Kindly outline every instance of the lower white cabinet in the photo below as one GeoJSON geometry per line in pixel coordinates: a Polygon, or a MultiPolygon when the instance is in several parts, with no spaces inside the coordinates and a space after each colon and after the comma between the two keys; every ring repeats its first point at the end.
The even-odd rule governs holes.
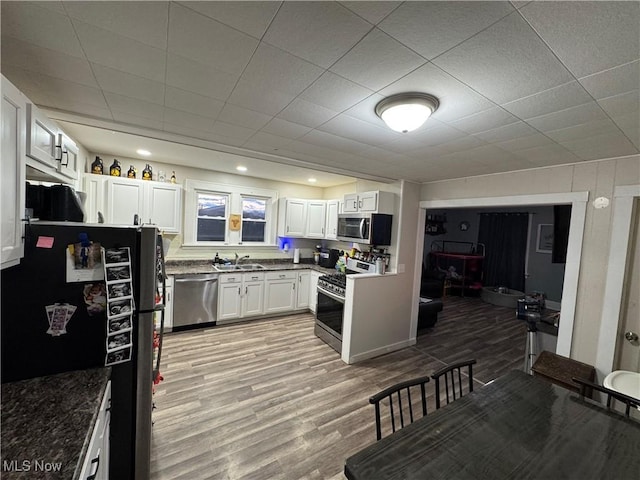
{"type": "MultiPolygon", "coordinates": [[[[165,306],[164,311],[164,317],[163,332],[168,332],[172,331],[173,317],[173,284],[174,276],[168,276],[166,282],[166,291],[162,292],[162,287],[160,287],[160,295],[164,295],[165,306]]],[[[156,329],[160,329],[161,316],[161,312],[157,311],[156,314],[156,329]]]]}
{"type": "Polygon", "coordinates": [[[314,313],[316,313],[317,307],[317,286],[318,280],[322,274],[316,271],[310,271],[309,294],[309,310],[314,313]]]}
{"type": "Polygon", "coordinates": [[[111,382],[109,381],[105,392],[94,428],[92,432],[90,441],[79,478],[81,480],[109,480],[109,464],[110,416],[111,392],[111,382]]]}
{"type": "Polygon", "coordinates": [[[310,279],[311,273],[309,270],[297,272],[297,280],[298,278],[297,286],[296,305],[296,309],[305,309],[309,307],[309,299],[310,279]]]}
{"type": "Polygon", "coordinates": [[[295,309],[296,302],[296,298],[297,271],[277,271],[265,273],[265,304],[264,313],[268,314],[292,311],[295,309]]]}
{"type": "Polygon", "coordinates": [[[265,274],[262,272],[250,272],[242,274],[229,274],[220,276],[218,296],[218,310],[217,323],[223,324],[233,320],[257,316],[263,314],[265,284],[264,280],[265,274]]]}

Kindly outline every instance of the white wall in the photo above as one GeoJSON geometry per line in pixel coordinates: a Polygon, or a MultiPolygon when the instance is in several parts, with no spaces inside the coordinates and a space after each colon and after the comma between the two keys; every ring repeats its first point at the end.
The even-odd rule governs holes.
{"type": "MultiPolygon", "coordinates": [[[[635,185],[640,183],[640,155],[628,157],[580,163],[565,166],[534,169],[526,171],[465,178],[455,180],[427,183],[422,186],[420,197],[422,201],[550,193],[589,192],[589,200],[602,196],[613,199],[614,187],[624,185],[635,185]]],[[[597,210],[588,204],[585,222],[571,351],[571,357],[595,366],[607,267],[607,256],[610,240],[612,211],[615,207],[615,200],[610,208],[597,210]]]]}

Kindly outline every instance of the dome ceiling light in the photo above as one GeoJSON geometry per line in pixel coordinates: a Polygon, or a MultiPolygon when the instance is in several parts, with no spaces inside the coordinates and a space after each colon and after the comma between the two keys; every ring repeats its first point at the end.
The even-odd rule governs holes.
{"type": "Polygon", "coordinates": [[[437,98],[431,95],[423,93],[413,92],[393,95],[382,100],[375,106],[375,112],[392,130],[403,133],[407,133],[420,127],[439,106],[439,102],[437,98]]]}

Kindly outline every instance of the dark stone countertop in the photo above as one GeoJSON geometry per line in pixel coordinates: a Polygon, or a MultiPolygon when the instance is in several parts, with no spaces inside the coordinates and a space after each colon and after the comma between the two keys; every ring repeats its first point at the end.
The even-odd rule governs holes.
{"type": "Polygon", "coordinates": [[[252,259],[243,263],[250,264],[256,263],[262,265],[267,268],[258,270],[251,270],[251,269],[227,272],[218,272],[214,269],[210,260],[167,260],[165,267],[167,275],[182,275],[208,273],[244,273],[254,271],[297,270],[312,270],[317,271],[322,274],[329,274],[336,273],[336,269],[321,267],[313,263],[306,263],[294,264],[291,262],[287,262],[281,259],[252,259]]]}
{"type": "Polygon", "coordinates": [[[1,479],[6,480],[29,479],[36,478],[46,480],[75,479],[79,476],[82,465],[78,465],[86,454],[110,373],[110,368],[97,368],[70,372],[1,384],[1,444],[2,456],[1,479]],[[42,464],[59,464],[59,471],[42,471],[42,464]],[[9,462],[15,462],[12,469],[9,462]]]}

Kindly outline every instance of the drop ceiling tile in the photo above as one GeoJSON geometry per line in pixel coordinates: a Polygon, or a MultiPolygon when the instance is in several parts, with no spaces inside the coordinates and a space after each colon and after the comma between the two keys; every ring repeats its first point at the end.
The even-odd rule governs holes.
{"type": "Polygon", "coordinates": [[[112,113],[106,106],[106,102],[103,102],[105,106],[103,107],[92,104],[85,103],[74,98],[70,99],[68,98],[64,99],[57,97],[55,102],[51,102],[51,106],[60,110],[77,113],[85,117],[92,117],[100,119],[114,120],[112,113]]]}
{"type": "Polygon", "coordinates": [[[578,82],[573,81],[566,84],[506,103],[502,105],[503,108],[523,120],[585,104],[593,100],[578,82]]]}
{"type": "Polygon", "coordinates": [[[262,40],[281,49],[315,64],[326,68],[330,66],[346,53],[371,29],[372,25],[338,3],[334,2],[284,2],[269,27],[262,40]]]}
{"type": "Polygon", "coordinates": [[[211,131],[215,134],[237,139],[244,141],[248,140],[255,132],[255,130],[223,122],[217,120],[214,124],[211,131]]]}
{"type": "Polygon", "coordinates": [[[188,91],[173,87],[167,86],[166,88],[164,106],[174,109],[181,110],[202,116],[215,119],[223,108],[224,102],[212,98],[188,91]]]}
{"type": "Polygon", "coordinates": [[[521,150],[526,150],[531,148],[544,147],[553,144],[553,140],[546,136],[540,133],[514,139],[495,143],[495,146],[511,152],[517,152],[521,150]]]}
{"type": "Polygon", "coordinates": [[[389,162],[393,156],[395,152],[389,149],[377,147],[370,147],[360,152],[359,151],[359,155],[369,160],[374,161],[389,162]]]}
{"type": "Polygon", "coordinates": [[[337,112],[330,110],[326,108],[298,98],[297,98],[276,116],[278,118],[286,120],[291,122],[300,124],[308,127],[315,128],[337,115],[337,112]]]}
{"type": "Polygon", "coordinates": [[[425,63],[424,59],[388,35],[376,28],[369,33],[351,50],[330,68],[331,71],[348,79],[373,90],[378,90],[425,63]]]}
{"type": "Polygon", "coordinates": [[[300,137],[309,132],[312,128],[278,118],[272,118],[261,130],[262,132],[274,135],[291,139],[295,139],[300,137]]]}
{"type": "Polygon", "coordinates": [[[478,133],[518,122],[518,119],[506,111],[499,107],[498,106],[449,123],[449,125],[457,129],[471,134],[478,133]]]}
{"type": "Polygon", "coordinates": [[[585,139],[597,135],[601,135],[607,133],[614,133],[618,131],[618,128],[614,122],[607,118],[603,118],[571,127],[563,128],[546,132],[545,135],[557,142],[569,142],[581,139],[585,139]]]}
{"type": "Polygon", "coordinates": [[[142,43],[162,49],[166,49],[167,43],[167,31],[169,6],[168,2],[88,2],[68,1],[63,5],[67,13],[72,19],[77,19],[123,36],[134,39],[142,43]]]}
{"type": "Polygon", "coordinates": [[[554,143],[547,145],[520,150],[514,152],[517,156],[529,162],[534,166],[538,167],[545,166],[558,165],[566,163],[571,163],[580,161],[580,158],[560,145],[554,143]]]}
{"type": "Polygon", "coordinates": [[[280,6],[280,2],[268,1],[217,1],[213,2],[193,1],[179,2],[179,3],[206,16],[216,20],[224,24],[248,34],[258,39],[262,37],[277,11],[280,6]]]}
{"type": "Polygon", "coordinates": [[[245,68],[258,44],[257,40],[252,37],[172,2],[170,11],[168,51],[233,74],[238,74],[245,68]]]}
{"type": "Polygon", "coordinates": [[[606,115],[596,102],[592,101],[579,106],[528,119],[527,123],[542,132],[546,132],[588,123],[594,121],[607,119],[606,115]]]}
{"type": "Polygon", "coordinates": [[[119,123],[141,127],[150,128],[156,130],[162,130],[163,126],[162,117],[139,116],[132,113],[121,111],[113,111],[113,120],[119,123]]]}
{"type": "Polygon", "coordinates": [[[116,112],[123,113],[140,117],[161,120],[163,117],[164,106],[128,97],[113,93],[104,92],[104,95],[110,109],[114,114],[114,118],[116,112]]]}
{"type": "Polygon", "coordinates": [[[439,2],[406,2],[383,20],[378,27],[427,59],[432,59],[476,34],[515,10],[508,2],[443,2],[439,2]]]}
{"type": "Polygon", "coordinates": [[[501,104],[567,83],[573,79],[567,70],[548,49],[544,43],[518,14],[512,14],[434,60],[433,63],[494,102],[501,104]]]}
{"type": "Polygon", "coordinates": [[[128,74],[127,73],[97,64],[92,64],[92,69],[99,84],[102,90],[162,105],[164,101],[165,88],[163,83],[154,81],[141,77],[128,74]]]}
{"type": "Polygon", "coordinates": [[[423,127],[407,134],[406,135],[429,146],[437,145],[462,138],[466,136],[466,134],[448,125],[438,121],[436,119],[430,118],[423,127]]]}
{"type": "Polygon", "coordinates": [[[62,1],[54,1],[44,0],[42,1],[34,1],[30,3],[36,6],[51,10],[56,13],[62,14],[66,14],[66,11],[62,1]]]}
{"type": "Polygon", "coordinates": [[[167,54],[167,65],[166,84],[172,86],[198,94],[220,100],[226,100],[232,92],[237,80],[237,77],[228,73],[215,68],[175,54],[167,54]]]}
{"type": "Polygon", "coordinates": [[[36,72],[53,77],[71,81],[94,87],[98,87],[89,64],[84,58],[69,55],[10,37],[3,37],[1,42],[2,54],[2,66],[13,65],[24,70],[36,72]]]}
{"type": "Polygon", "coordinates": [[[640,4],[636,2],[532,2],[520,11],[537,32],[541,35],[552,50],[576,77],[581,77],[636,60],[640,51],[640,4]]]}
{"type": "Polygon", "coordinates": [[[343,78],[331,72],[327,71],[310,86],[300,95],[300,98],[339,112],[350,108],[355,104],[372,95],[374,92],[357,84],[343,78]]]}
{"type": "Polygon", "coordinates": [[[610,117],[634,113],[640,117],[640,90],[636,90],[621,94],[600,99],[597,102],[605,111],[610,117]]]}
{"type": "Polygon", "coordinates": [[[349,9],[372,24],[376,24],[379,22],[400,5],[403,3],[399,1],[342,1],[341,4],[349,9]]]}
{"type": "Polygon", "coordinates": [[[216,143],[223,145],[239,146],[245,141],[240,139],[235,139],[212,133],[211,131],[205,131],[186,127],[181,125],[165,124],[164,127],[164,131],[181,135],[188,138],[194,138],[216,143]]]}
{"type": "Polygon", "coordinates": [[[269,115],[275,115],[286,107],[295,97],[294,95],[276,91],[270,91],[261,87],[261,85],[239,80],[227,101],[232,104],[269,115]]]}
{"type": "Polygon", "coordinates": [[[215,120],[211,118],[198,115],[180,110],[164,107],[163,118],[165,129],[168,124],[177,125],[188,128],[205,131],[211,131],[213,127],[215,120]]]}
{"type": "Polygon", "coordinates": [[[385,97],[377,93],[368,97],[342,113],[347,115],[370,123],[379,126],[385,126],[384,122],[375,114],[375,106],[385,97]]]}
{"type": "Polygon", "coordinates": [[[324,72],[321,68],[275,47],[261,43],[251,60],[242,74],[241,79],[251,83],[256,83],[266,90],[274,90],[285,93],[297,95],[313,83],[324,72]]]}
{"type": "Polygon", "coordinates": [[[423,149],[426,147],[423,143],[413,139],[404,137],[402,137],[393,141],[384,143],[381,147],[387,152],[391,152],[405,154],[409,155],[414,151],[423,149]]]}
{"type": "Polygon", "coordinates": [[[51,91],[46,88],[46,79],[49,78],[40,74],[25,70],[10,64],[6,65],[3,64],[1,73],[11,81],[16,86],[20,85],[19,89],[36,105],[53,105],[50,95],[51,91]]]}
{"type": "Polygon", "coordinates": [[[455,139],[450,141],[437,144],[437,151],[442,155],[451,153],[462,152],[486,146],[486,142],[473,136],[463,136],[465,137],[455,139]]]}
{"type": "Polygon", "coordinates": [[[275,151],[291,143],[292,139],[278,136],[263,132],[257,132],[244,143],[243,146],[265,152],[270,151],[275,151]]]}
{"type": "Polygon", "coordinates": [[[354,154],[365,150],[370,147],[363,143],[354,141],[343,137],[316,130],[312,130],[312,131],[300,138],[298,141],[310,144],[329,149],[334,149],[341,152],[354,154]]]}
{"type": "Polygon", "coordinates": [[[75,83],[65,80],[47,76],[39,75],[41,84],[46,84],[45,89],[50,92],[50,98],[55,102],[76,102],[93,105],[98,107],[105,108],[106,106],[103,94],[99,88],[89,86],[75,83]]]}
{"type": "Polygon", "coordinates": [[[89,61],[156,81],[164,81],[166,66],[166,51],[152,47],[114,33],[80,21],[75,21],[74,26],[89,61]]]}
{"type": "Polygon", "coordinates": [[[518,122],[507,125],[475,134],[475,136],[489,143],[495,143],[513,140],[535,134],[537,131],[523,122],[518,122]]]}
{"type": "Polygon", "coordinates": [[[614,122],[626,136],[635,146],[636,148],[640,150],[640,117],[635,113],[612,117],[614,122]]]}
{"type": "Polygon", "coordinates": [[[634,154],[638,154],[638,150],[623,133],[618,131],[618,132],[595,135],[588,138],[569,142],[563,142],[562,146],[569,150],[583,160],[594,160],[634,154]]]}
{"type": "Polygon", "coordinates": [[[450,75],[431,63],[427,63],[379,91],[380,95],[387,96],[395,94],[414,91],[428,93],[438,98],[440,103],[438,110],[434,113],[434,117],[444,122],[449,122],[493,107],[496,105],[480,95],[450,75]]]}
{"type": "Polygon", "coordinates": [[[218,120],[228,123],[256,130],[258,130],[265,126],[273,117],[251,110],[240,107],[230,104],[226,104],[218,116],[218,120]]]}
{"type": "Polygon", "coordinates": [[[319,130],[371,145],[377,145],[399,139],[402,134],[395,132],[385,127],[380,127],[344,114],[340,114],[331,119],[317,128],[319,130]]]}
{"type": "Polygon", "coordinates": [[[640,81],[640,61],[635,61],[623,65],[588,76],[579,79],[580,82],[589,93],[596,99],[598,99],[639,89],[640,81]]]}
{"type": "Polygon", "coordinates": [[[76,36],[69,18],[53,11],[27,2],[5,2],[1,2],[1,31],[3,39],[7,36],[16,38],[20,40],[76,57],[84,57],[84,53],[76,36]]]}

